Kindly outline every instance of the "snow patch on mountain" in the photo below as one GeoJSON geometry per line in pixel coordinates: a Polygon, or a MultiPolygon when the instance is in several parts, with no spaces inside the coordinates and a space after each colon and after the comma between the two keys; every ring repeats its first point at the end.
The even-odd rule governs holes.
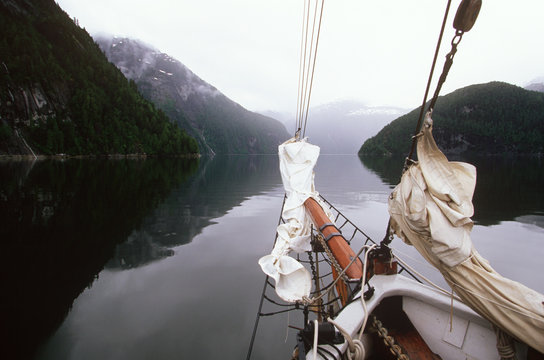
{"type": "Polygon", "coordinates": [[[359,116],[376,115],[399,116],[405,113],[401,110],[396,108],[376,107],[366,107],[359,109],[350,111],[345,115],[350,116],[359,116]]]}
{"type": "Polygon", "coordinates": [[[127,78],[135,81],[147,78],[159,82],[166,77],[170,77],[169,82],[173,80],[176,85],[176,91],[185,101],[193,94],[198,94],[206,96],[214,97],[221,94],[217,89],[201,79],[180,62],[166,54],[159,51],[151,46],[139,41],[127,38],[107,37],[99,35],[95,38],[110,61],[116,64],[117,66],[127,78]]]}

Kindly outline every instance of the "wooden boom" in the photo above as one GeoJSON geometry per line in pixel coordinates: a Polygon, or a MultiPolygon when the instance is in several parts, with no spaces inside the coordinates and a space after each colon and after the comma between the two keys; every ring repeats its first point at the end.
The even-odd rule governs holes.
{"type": "MultiPolygon", "coordinates": [[[[313,198],[309,198],[305,201],[304,205],[317,229],[319,229],[326,240],[328,238],[327,243],[336,260],[342,269],[345,269],[347,266],[356,255],[346,240],[341,234],[340,230],[335,226],[325,213],[321,206],[313,198]]],[[[363,274],[363,268],[361,260],[357,259],[345,272],[349,279],[360,279],[363,274]]]]}

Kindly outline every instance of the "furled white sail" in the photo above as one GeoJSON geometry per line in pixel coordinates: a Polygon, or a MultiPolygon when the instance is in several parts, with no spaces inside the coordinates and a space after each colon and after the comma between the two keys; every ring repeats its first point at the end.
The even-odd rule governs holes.
{"type": "Polygon", "coordinates": [[[470,236],[473,224],[470,218],[473,214],[472,198],[476,181],[476,169],[471,165],[459,162],[449,162],[445,156],[438,148],[432,136],[432,118],[427,113],[422,133],[417,144],[418,163],[409,167],[391,195],[389,202],[389,209],[393,231],[406,242],[412,245],[434,266],[441,272],[447,282],[463,301],[488,320],[514,337],[526,343],[539,351],[544,353],[544,295],[537,292],[521,284],[503,277],[494,270],[484,258],[480,256],[473,246],[470,236]]]}
{"type": "Polygon", "coordinates": [[[320,148],[305,141],[292,138],[279,146],[278,150],[280,162],[280,170],[287,197],[284,204],[282,215],[285,222],[277,227],[277,239],[272,253],[261,258],[259,263],[264,273],[273,278],[276,283],[275,287],[277,293],[283,300],[291,302],[299,301],[309,296],[311,288],[311,275],[298,261],[288,255],[291,251],[302,252],[311,250],[310,240],[311,236],[311,220],[304,207],[304,203],[310,196],[320,203],[314,184],[314,167],[320,154],[320,148]]]}

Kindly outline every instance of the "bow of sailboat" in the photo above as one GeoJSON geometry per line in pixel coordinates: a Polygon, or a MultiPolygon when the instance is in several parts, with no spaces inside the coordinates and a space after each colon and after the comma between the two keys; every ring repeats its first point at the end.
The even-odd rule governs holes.
{"type": "Polygon", "coordinates": [[[470,238],[473,211],[472,200],[476,179],[476,169],[470,164],[449,161],[438,148],[432,136],[432,113],[442,86],[446,80],[463,35],[473,28],[481,6],[481,0],[461,0],[453,24],[455,33],[433,96],[427,101],[435,66],[451,3],[448,1],[411,149],[405,163],[402,179],[391,195],[389,201],[390,218],[383,241],[375,241],[317,192],[314,182],[314,169],[320,150],[305,138],[325,0],[317,0],[312,8],[309,0],[304,2],[296,128],[294,136],[279,147],[280,169],[286,194],[283,205],[272,252],[258,261],[266,276],[255,327],[248,353],[250,359],[259,317],[302,309],[304,319],[297,335],[297,342],[293,354],[294,359],[388,358],[391,354],[398,359],[420,358],[425,359],[474,359],[509,358],[544,353],[544,295],[502,277],[476,252],[470,238]],[[389,246],[395,235],[414,246],[428,262],[440,271],[451,289],[442,289],[425,278],[394,253],[389,246]],[[264,299],[283,307],[276,312],[263,314],[261,310],[264,299]],[[280,299],[271,301],[271,288],[280,299]]]}

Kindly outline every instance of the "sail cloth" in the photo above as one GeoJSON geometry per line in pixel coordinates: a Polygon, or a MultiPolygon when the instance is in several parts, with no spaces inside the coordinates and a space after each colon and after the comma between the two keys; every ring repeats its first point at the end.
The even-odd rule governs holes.
{"type": "Polygon", "coordinates": [[[394,232],[406,242],[414,246],[428,262],[438,269],[455,292],[470,307],[494,324],[519,340],[544,353],[544,295],[537,292],[517,282],[505,278],[495,271],[473,246],[470,236],[473,224],[470,218],[473,214],[472,198],[476,181],[476,170],[472,165],[460,162],[449,162],[445,156],[438,148],[432,136],[432,120],[428,112],[417,146],[418,163],[409,167],[389,198],[389,212],[391,216],[391,226],[394,232]]]}
{"type": "Polygon", "coordinates": [[[291,138],[278,147],[281,175],[286,194],[286,198],[282,213],[285,223],[279,225],[277,229],[277,239],[271,254],[259,259],[259,263],[264,273],[274,279],[276,292],[283,300],[290,302],[299,301],[309,296],[311,288],[311,275],[298,261],[288,255],[291,251],[300,252],[310,251],[311,227],[312,222],[304,207],[304,203],[310,196],[320,203],[324,209],[328,209],[321,203],[314,185],[314,167],[320,154],[320,148],[307,142],[306,139],[300,140],[291,138]]]}

